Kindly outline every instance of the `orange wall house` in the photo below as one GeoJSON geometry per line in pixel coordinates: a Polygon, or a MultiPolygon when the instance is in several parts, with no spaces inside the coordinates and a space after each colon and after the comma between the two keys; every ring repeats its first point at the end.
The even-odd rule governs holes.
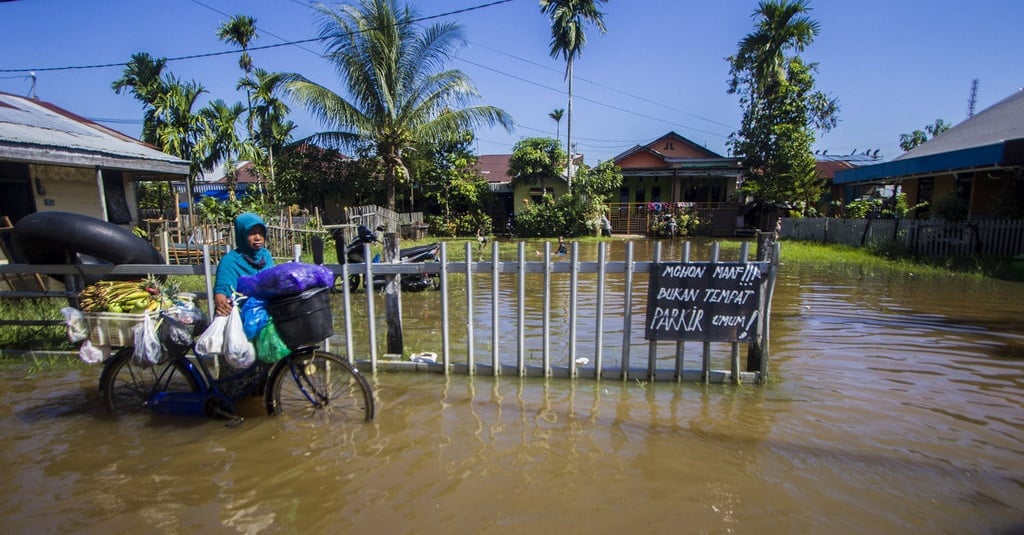
{"type": "Polygon", "coordinates": [[[718,203],[736,200],[734,195],[740,178],[740,159],[724,157],[673,132],[669,132],[647,144],[635,146],[614,158],[614,163],[622,169],[623,182],[617,199],[619,203],[681,202],[690,203],[718,203]]]}

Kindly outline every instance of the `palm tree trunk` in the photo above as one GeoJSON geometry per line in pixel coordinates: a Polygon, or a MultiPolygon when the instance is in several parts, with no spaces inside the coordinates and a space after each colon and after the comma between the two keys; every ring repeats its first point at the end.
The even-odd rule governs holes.
{"type": "MultiPolygon", "coordinates": [[[[274,181],[275,177],[274,170],[274,166],[273,147],[268,145],[269,166],[270,176],[270,181],[268,185],[268,189],[273,188],[274,181]]],[[[262,190],[261,192],[261,199],[262,197],[262,190]]]]}

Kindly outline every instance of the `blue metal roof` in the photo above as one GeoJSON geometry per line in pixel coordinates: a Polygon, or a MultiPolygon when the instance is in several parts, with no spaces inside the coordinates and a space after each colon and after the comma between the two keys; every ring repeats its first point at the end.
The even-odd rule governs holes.
{"type": "Polygon", "coordinates": [[[863,166],[848,170],[838,171],[834,178],[834,184],[846,184],[891,181],[896,178],[945,173],[974,168],[999,166],[1003,161],[1004,143],[994,144],[957,150],[912,158],[902,159],[874,165],[863,166]]]}

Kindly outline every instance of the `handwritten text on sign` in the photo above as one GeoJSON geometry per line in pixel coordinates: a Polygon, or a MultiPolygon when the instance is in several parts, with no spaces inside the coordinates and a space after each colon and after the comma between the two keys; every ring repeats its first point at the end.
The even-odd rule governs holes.
{"type": "Polygon", "coordinates": [[[646,337],[651,340],[747,341],[755,335],[769,262],[684,263],[680,262],[655,263],[651,269],[651,282],[649,286],[646,325],[646,337]]]}

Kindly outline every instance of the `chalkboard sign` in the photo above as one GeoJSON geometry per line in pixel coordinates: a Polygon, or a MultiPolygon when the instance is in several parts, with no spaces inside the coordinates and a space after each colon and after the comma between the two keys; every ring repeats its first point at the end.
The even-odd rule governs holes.
{"type": "Polygon", "coordinates": [[[651,265],[645,335],[648,340],[703,341],[749,341],[755,338],[762,311],[762,304],[769,266],[769,262],[732,262],[710,263],[659,262],[651,265]]]}

